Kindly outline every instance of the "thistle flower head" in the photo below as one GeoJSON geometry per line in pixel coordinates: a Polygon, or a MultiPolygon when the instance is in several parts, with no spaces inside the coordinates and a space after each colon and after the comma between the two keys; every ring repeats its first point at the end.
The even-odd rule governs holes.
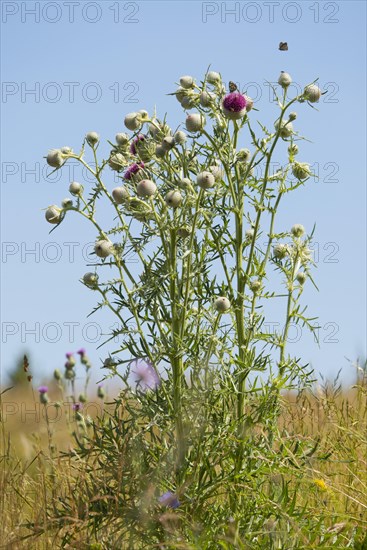
{"type": "Polygon", "coordinates": [[[302,236],[305,232],[305,229],[303,225],[299,224],[295,224],[291,229],[291,233],[292,233],[294,237],[298,238],[302,236]]]}
{"type": "Polygon", "coordinates": [[[48,391],[48,387],[44,385],[43,385],[38,388],[38,392],[41,394],[46,394],[48,391]]]}
{"type": "Polygon", "coordinates": [[[118,187],[117,187],[112,190],[112,196],[113,198],[117,204],[122,204],[129,198],[129,194],[126,188],[122,186],[118,187]]]}
{"type": "Polygon", "coordinates": [[[134,163],[128,167],[123,176],[125,180],[131,180],[140,170],[144,168],[144,166],[145,166],[143,162],[138,162],[140,163],[134,163]]]}
{"type": "Polygon", "coordinates": [[[92,272],[87,272],[89,273],[85,273],[83,277],[83,281],[85,285],[91,288],[96,288],[98,284],[98,276],[97,274],[92,272]]]}
{"type": "Polygon", "coordinates": [[[165,198],[165,201],[167,205],[173,208],[177,208],[181,203],[182,201],[182,197],[181,193],[177,190],[172,190],[167,193],[167,194],[165,198]]]}
{"type": "Polygon", "coordinates": [[[132,131],[135,131],[141,127],[141,118],[139,117],[139,113],[135,112],[131,112],[133,113],[130,113],[125,116],[124,123],[127,128],[132,131]]]}
{"type": "Polygon", "coordinates": [[[94,248],[95,253],[98,257],[102,258],[106,258],[113,253],[113,245],[110,240],[105,239],[101,239],[96,242],[94,248]]]}
{"type": "Polygon", "coordinates": [[[91,131],[86,134],[86,140],[88,144],[92,147],[94,147],[99,141],[99,136],[97,132],[91,131]]]}
{"type": "Polygon", "coordinates": [[[283,87],[281,88],[286,88],[292,83],[292,79],[290,75],[284,71],[281,71],[280,75],[278,79],[278,84],[283,87]]]}
{"type": "Polygon", "coordinates": [[[177,131],[174,135],[174,139],[177,145],[182,145],[186,142],[187,138],[187,136],[185,132],[181,131],[177,131]]]}
{"type": "Polygon", "coordinates": [[[246,113],[246,108],[247,102],[245,96],[240,93],[236,91],[230,93],[225,96],[222,103],[223,111],[226,117],[232,120],[241,119],[246,113]]]}
{"type": "Polygon", "coordinates": [[[143,197],[148,197],[152,196],[156,193],[157,189],[156,185],[152,180],[146,179],[142,179],[137,185],[137,192],[138,196],[143,197]]]}
{"type": "Polygon", "coordinates": [[[55,224],[57,224],[61,222],[62,218],[61,213],[62,213],[62,209],[56,205],[51,205],[46,209],[45,213],[45,217],[48,223],[55,224]]]}
{"type": "Polygon", "coordinates": [[[46,158],[48,165],[54,168],[59,168],[63,165],[65,161],[62,151],[59,149],[52,149],[48,154],[46,158]]]}
{"type": "Polygon", "coordinates": [[[138,389],[145,391],[148,390],[154,390],[161,384],[160,379],[152,363],[149,360],[137,359],[132,362],[133,369],[132,367],[131,371],[135,383],[138,389]]]}
{"type": "Polygon", "coordinates": [[[147,138],[143,134],[139,134],[133,141],[130,146],[130,152],[132,155],[136,155],[137,154],[136,145],[139,141],[143,141],[147,138]]]}
{"type": "Polygon", "coordinates": [[[311,84],[311,85],[306,86],[304,90],[304,96],[306,100],[312,103],[318,102],[321,97],[322,93],[319,87],[315,84],[311,84]]]}
{"type": "Polygon", "coordinates": [[[214,303],[215,308],[219,313],[223,313],[228,311],[230,309],[231,305],[231,304],[228,298],[224,297],[217,297],[214,303]]]}
{"type": "Polygon", "coordinates": [[[292,168],[292,172],[295,177],[299,180],[303,180],[307,178],[311,175],[311,171],[310,166],[309,164],[305,163],[294,162],[292,168]]]}
{"type": "Polygon", "coordinates": [[[202,131],[206,123],[204,115],[196,113],[193,114],[189,114],[186,119],[186,127],[189,132],[197,132],[202,131]]]}
{"type": "Polygon", "coordinates": [[[180,86],[185,89],[189,89],[193,87],[194,85],[194,80],[192,76],[185,75],[180,78],[180,86]]]}
{"type": "Polygon", "coordinates": [[[206,77],[207,82],[213,85],[217,84],[221,82],[221,77],[219,73],[214,71],[209,71],[207,74],[207,79],[206,77]]]}
{"type": "Polygon", "coordinates": [[[69,191],[72,195],[76,196],[80,195],[83,191],[83,186],[79,183],[74,181],[70,183],[69,187],[69,191]]]}

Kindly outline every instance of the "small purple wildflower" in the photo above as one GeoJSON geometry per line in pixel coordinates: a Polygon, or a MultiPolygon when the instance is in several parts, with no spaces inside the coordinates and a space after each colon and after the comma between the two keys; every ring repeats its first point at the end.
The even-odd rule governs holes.
{"type": "Polygon", "coordinates": [[[46,394],[48,391],[48,387],[46,386],[40,386],[38,389],[39,393],[42,394],[46,394]]]}
{"type": "Polygon", "coordinates": [[[170,491],[167,491],[167,492],[160,496],[158,500],[161,505],[169,507],[175,509],[179,507],[180,503],[176,495],[170,491]]]}
{"type": "Polygon", "coordinates": [[[147,138],[144,135],[140,134],[133,140],[133,141],[130,146],[130,152],[132,155],[136,155],[137,151],[136,150],[136,145],[139,141],[143,141],[147,138]]]}
{"type": "Polygon", "coordinates": [[[137,386],[140,389],[144,391],[150,389],[155,390],[160,384],[160,379],[155,369],[150,361],[140,359],[136,359],[133,363],[134,367],[131,371],[134,377],[134,380],[137,386]]]}
{"type": "Polygon", "coordinates": [[[138,163],[134,163],[128,167],[123,176],[125,180],[131,180],[134,175],[141,169],[144,168],[144,163],[142,162],[138,163]]]}
{"type": "Polygon", "coordinates": [[[82,349],[79,349],[76,353],[80,355],[81,358],[83,358],[83,357],[86,353],[86,352],[85,348],[80,348],[82,349]]]}
{"type": "Polygon", "coordinates": [[[81,410],[82,406],[82,404],[78,402],[77,402],[72,405],[72,409],[77,412],[81,410]]]}
{"type": "Polygon", "coordinates": [[[233,92],[228,94],[224,97],[222,105],[223,105],[223,109],[224,113],[228,118],[233,119],[238,119],[243,117],[246,113],[246,108],[247,102],[245,96],[238,92],[233,92]]]}

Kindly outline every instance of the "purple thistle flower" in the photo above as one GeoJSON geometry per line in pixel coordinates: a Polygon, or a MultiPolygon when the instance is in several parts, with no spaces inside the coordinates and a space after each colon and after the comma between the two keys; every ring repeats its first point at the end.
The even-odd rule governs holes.
{"type": "Polygon", "coordinates": [[[133,141],[130,146],[130,152],[132,155],[136,155],[136,149],[135,145],[140,141],[144,141],[146,137],[144,135],[140,134],[133,140],[133,141]]]}
{"type": "Polygon", "coordinates": [[[72,409],[77,412],[82,409],[82,404],[78,402],[77,402],[72,405],[72,409]]]}
{"type": "Polygon", "coordinates": [[[85,348],[80,348],[82,349],[79,349],[76,353],[80,355],[81,358],[83,358],[83,357],[86,353],[86,352],[85,348]]]}
{"type": "Polygon", "coordinates": [[[48,387],[46,386],[40,386],[38,389],[39,393],[42,394],[46,394],[48,391],[48,387]]]}
{"type": "Polygon", "coordinates": [[[246,108],[247,102],[245,96],[238,92],[234,92],[227,94],[224,98],[222,104],[224,113],[228,118],[233,120],[242,118],[246,113],[246,108]]]}
{"type": "Polygon", "coordinates": [[[144,163],[142,162],[138,162],[140,163],[134,163],[128,167],[123,176],[125,180],[131,180],[134,175],[141,169],[144,168],[144,163]]]}
{"type": "Polygon", "coordinates": [[[158,500],[161,505],[169,507],[175,509],[179,507],[180,503],[176,495],[170,491],[167,491],[167,492],[160,496],[158,500]]]}
{"type": "Polygon", "coordinates": [[[139,389],[144,390],[150,389],[155,390],[160,384],[160,379],[155,369],[150,361],[140,359],[136,359],[133,363],[134,367],[131,371],[134,377],[134,381],[139,389]]]}

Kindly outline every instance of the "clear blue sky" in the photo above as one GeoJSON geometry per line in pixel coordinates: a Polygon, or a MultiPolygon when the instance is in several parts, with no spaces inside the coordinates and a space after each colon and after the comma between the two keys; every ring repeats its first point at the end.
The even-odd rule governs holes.
{"type": "MultiPolygon", "coordinates": [[[[2,316],[2,373],[12,368],[16,357],[26,349],[30,352],[34,374],[39,377],[63,365],[65,352],[85,346],[96,367],[114,346],[96,350],[101,341],[98,326],[106,333],[115,321],[107,312],[87,319],[97,297],[77,281],[87,269],[82,247],[94,240],[95,234],[78,216],[72,216],[49,236],[42,208],[66,198],[69,181],[84,179],[79,169],[73,175],[65,168],[53,183],[45,179],[44,156],[50,148],[70,145],[77,151],[87,130],[96,130],[104,141],[123,129],[124,114],[142,108],[168,114],[172,128],[184,119],[176,99],[166,95],[183,74],[191,74],[200,80],[209,65],[249,90],[261,112],[255,115],[270,126],[277,113],[265,81],[276,81],[281,70],[286,70],[301,87],[319,76],[321,87],[329,89],[318,106],[318,112],[299,104],[296,125],[313,143],[302,143],[300,160],[318,164],[320,181],[310,182],[286,201],[278,221],[278,228],[287,228],[299,222],[310,230],[315,222],[318,266],[315,276],[320,292],[309,287],[304,294],[311,313],[320,318],[320,348],[304,333],[289,349],[327,376],[334,376],[342,366],[347,380],[353,372],[346,359],[365,355],[366,309],[366,187],[365,174],[366,122],[365,40],[366,2],[126,2],[108,1],[92,2],[2,2],[2,173],[1,196],[2,260],[1,312],[2,316]],[[278,41],[288,41],[289,52],[278,52],[278,41]]],[[[112,171],[105,181],[111,189],[114,185],[112,171]]],[[[108,144],[100,150],[108,152],[108,144]]]]}

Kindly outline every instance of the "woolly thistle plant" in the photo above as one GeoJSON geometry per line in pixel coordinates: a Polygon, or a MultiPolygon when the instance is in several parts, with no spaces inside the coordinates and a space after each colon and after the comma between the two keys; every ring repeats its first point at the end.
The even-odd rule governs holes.
{"type": "MultiPolygon", "coordinates": [[[[97,260],[95,272],[88,272],[81,278],[84,285],[102,298],[97,307],[107,306],[117,318],[119,325],[110,338],[120,337],[120,344],[104,367],[127,382],[128,364],[142,382],[137,387],[137,399],[144,394],[154,410],[150,420],[157,423],[163,412],[174,422],[174,436],[169,438],[173,451],[173,476],[167,490],[173,489],[175,495],[189,484],[188,475],[199,444],[210,444],[208,439],[195,440],[195,426],[200,425],[194,413],[193,402],[205,402],[211,415],[216,406],[211,400],[216,387],[224,394],[222,428],[232,425],[230,454],[233,465],[233,481],[245,478],[244,445],[249,427],[259,422],[250,412],[254,392],[263,392],[261,421],[268,424],[271,445],[271,419],[276,419],[280,391],[300,379],[307,380],[306,369],[286,352],[288,333],[293,322],[316,330],[300,303],[303,290],[313,280],[309,269],[313,263],[309,245],[312,237],[296,220],[293,228],[277,229],[276,219],[287,194],[304,185],[312,174],[308,163],[297,161],[300,137],[293,108],[298,102],[303,110],[320,98],[321,92],[315,83],[308,84],[300,96],[288,97],[290,75],[283,72],[279,78],[279,88],[274,88],[278,111],[270,126],[258,123],[251,98],[241,91],[227,91],[219,73],[210,70],[200,83],[190,76],[181,77],[179,86],[172,94],[182,106],[184,113],[179,129],[173,130],[165,115],[162,119],[143,110],[127,114],[123,122],[131,134],[118,132],[107,157],[100,161],[98,153],[104,140],[95,132],[88,132],[79,154],[66,147],[50,151],[47,163],[58,171],[70,159],[79,161],[94,177],[94,185],[71,182],[69,189],[75,201],[64,206],[48,206],[45,219],[51,224],[61,224],[66,216],[78,214],[93,225],[96,233],[95,252],[97,260]],[[266,302],[283,300],[281,331],[266,331],[266,302]],[[113,223],[97,218],[99,199],[110,203],[113,223]],[[275,173],[272,169],[274,154],[284,159],[275,173]],[[257,372],[263,372],[264,385],[256,386],[257,372]],[[128,264],[133,252],[136,262],[128,264]],[[86,159],[91,152],[93,166],[86,159]],[[136,361],[145,361],[137,370],[136,361]],[[112,185],[113,175],[120,183],[112,185]]],[[[233,494],[230,500],[234,517],[238,518],[240,503],[233,494]]],[[[175,507],[185,500],[181,493],[175,500],[175,507]]]]}

